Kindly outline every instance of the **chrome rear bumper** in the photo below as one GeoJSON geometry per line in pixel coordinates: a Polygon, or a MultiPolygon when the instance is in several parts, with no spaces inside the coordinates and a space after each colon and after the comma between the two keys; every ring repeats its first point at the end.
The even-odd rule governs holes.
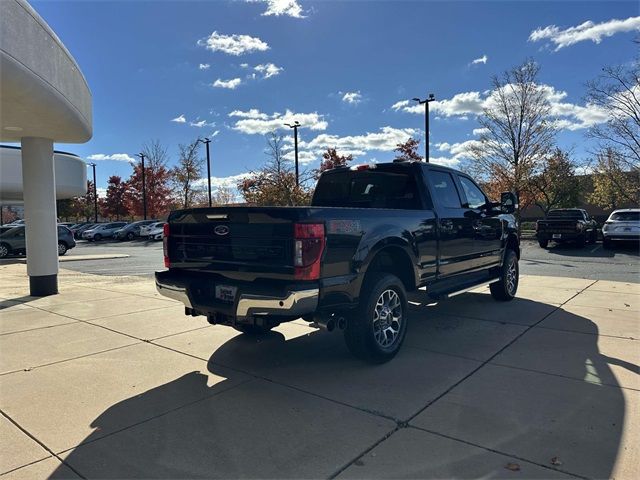
{"type": "MultiPolygon", "coordinates": [[[[226,312],[231,307],[236,318],[241,319],[248,317],[270,315],[298,317],[315,312],[317,308],[319,299],[319,287],[300,290],[290,290],[282,295],[271,295],[255,294],[239,292],[238,297],[234,305],[225,305],[218,308],[222,312],[226,312]]],[[[215,299],[211,299],[211,304],[203,308],[199,305],[193,305],[186,287],[174,284],[164,283],[156,279],[156,288],[161,295],[179,301],[189,308],[204,311],[203,313],[209,313],[217,311],[215,299]]]]}

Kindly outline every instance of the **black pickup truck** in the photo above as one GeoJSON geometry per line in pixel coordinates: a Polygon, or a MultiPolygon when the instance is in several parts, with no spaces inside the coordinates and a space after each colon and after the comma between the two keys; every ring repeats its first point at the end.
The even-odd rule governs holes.
{"type": "Polygon", "coordinates": [[[551,209],[545,219],[536,221],[536,234],[540,247],[547,248],[549,241],[553,241],[557,243],[570,242],[576,243],[578,247],[582,247],[587,243],[596,243],[598,236],[598,227],[597,223],[585,210],[576,208],[551,209]]]}
{"type": "Polygon", "coordinates": [[[187,315],[206,315],[211,323],[228,325],[248,334],[263,333],[283,322],[301,318],[328,330],[342,329],[349,349],[360,358],[375,363],[387,362],[398,352],[407,331],[408,314],[406,293],[425,286],[428,296],[437,299],[487,283],[495,300],[507,301],[515,296],[518,284],[519,239],[513,214],[517,200],[514,194],[504,192],[500,203],[491,202],[473,180],[466,174],[440,166],[418,162],[396,162],[337,168],[324,173],[319,180],[310,207],[259,207],[241,206],[189,209],[172,212],[165,227],[164,250],[166,271],[156,272],[157,289],[162,295],[183,301],[187,315]]]}

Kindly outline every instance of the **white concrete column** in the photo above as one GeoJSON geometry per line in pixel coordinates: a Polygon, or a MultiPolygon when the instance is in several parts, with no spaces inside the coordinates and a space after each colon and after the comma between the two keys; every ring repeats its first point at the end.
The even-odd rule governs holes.
{"type": "Polygon", "coordinates": [[[44,296],[58,293],[57,279],[58,267],[56,199],[53,148],[53,141],[49,139],[32,137],[25,137],[21,139],[22,145],[22,169],[26,231],[27,271],[29,276],[30,292],[34,296],[44,296]]]}

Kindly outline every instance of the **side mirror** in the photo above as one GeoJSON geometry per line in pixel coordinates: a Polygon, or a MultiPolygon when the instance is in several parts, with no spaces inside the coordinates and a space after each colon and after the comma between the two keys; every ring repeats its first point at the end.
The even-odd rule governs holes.
{"type": "Polygon", "coordinates": [[[514,192],[502,192],[501,195],[500,205],[503,213],[509,213],[509,214],[513,213],[517,210],[518,206],[518,199],[514,192]]]}

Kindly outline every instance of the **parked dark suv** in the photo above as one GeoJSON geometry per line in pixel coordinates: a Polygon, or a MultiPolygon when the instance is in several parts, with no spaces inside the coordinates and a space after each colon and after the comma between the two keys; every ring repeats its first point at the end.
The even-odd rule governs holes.
{"type": "MultiPolygon", "coordinates": [[[[0,259],[12,254],[26,254],[26,230],[24,226],[18,226],[0,234],[0,259]]],[[[73,248],[77,245],[71,231],[68,227],[62,225],[58,225],[58,253],[60,256],[65,255],[68,250],[73,248]]]]}

